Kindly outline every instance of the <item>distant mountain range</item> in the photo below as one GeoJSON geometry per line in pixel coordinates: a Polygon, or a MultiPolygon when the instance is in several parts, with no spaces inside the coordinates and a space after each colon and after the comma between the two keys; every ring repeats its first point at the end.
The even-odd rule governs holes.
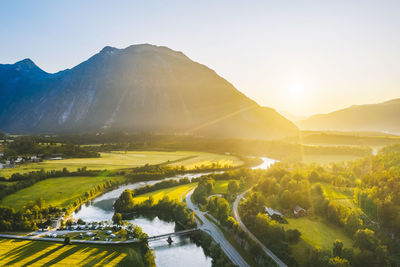
{"type": "Polygon", "coordinates": [[[10,133],[58,133],[75,132],[118,131],[164,133],[191,133],[210,136],[271,139],[297,135],[298,129],[293,123],[283,117],[273,109],[260,106],[233,87],[230,83],[205,66],[192,61],[182,53],[167,48],[146,44],[130,46],[124,49],[106,47],[86,61],[72,68],[54,74],[46,73],[34,64],[29,58],[13,64],[0,65],[0,129],[10,133]]]}
{"type": "Polygon", "coordinates": [[[312,130],[334,130],[357,131],[376,131],[394,133],[400,134],[400,98],[376,104],[357,105],[330,113],[326,114],[321,114],[313,116],[305,120],[297,122],[297,124],[301,129],[312,130]]]}

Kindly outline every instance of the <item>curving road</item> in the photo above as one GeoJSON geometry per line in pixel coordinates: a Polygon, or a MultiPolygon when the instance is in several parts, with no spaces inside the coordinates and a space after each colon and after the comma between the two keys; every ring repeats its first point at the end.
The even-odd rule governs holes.
{"type": "Polygon", "coordinates": [[[211,237],[219,244],[220,244],[221,248],[230,259],[233,263],[241,267],[245,267],[249,266],[247,263],[225,237],[218,227],[203,215],[207,214],[199,210],[195,204],[191,201],[191,197],[193,193],[194,189],[193,189],[185,196],[186,203],[189,209],[195,211],[196,215],[202,220],[203,224],[199,222],[198,223],[200,229],[210,234],[211,237]]]}
{"type": "Polygon", "coordinates": [[[238,208],[240,200],[250,189],[241,194],[235,199],[233,207],[233,214],[235,219],[239,224],[244,231],[257,243],[260,245],[263,250],[269,257],[273,259],[276,264],[281,267],[287,267],[287,265],[283,262],[271,251],[262,243],[250,232],[242,221],[239,215],[238,208]]]}

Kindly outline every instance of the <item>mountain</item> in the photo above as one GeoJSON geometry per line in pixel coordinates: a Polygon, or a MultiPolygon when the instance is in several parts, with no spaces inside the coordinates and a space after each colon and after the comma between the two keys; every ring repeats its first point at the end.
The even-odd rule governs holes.
{"type": "Polygon", "coordinates": [[[285,111],[281,111],[283,110],[279,111],[280,114],[289,120],[295,123],[298,121],[305,120],[307,117],[306,116],[296,115],[292,113],[285,111]]]}
{"type": "Polygon", "coordinates": [[[309,119],[298,122],[299,127],[303,129],[314,130],[328,130],[373,131],[396,133],[400,133],[400,98],[376,104],[357,105],[330,113],[326,114],[321,114],[310,117],[309,119]]]}
{"type": "Polygon", "coordinates": [[[298,134],[297,127],[274,110],[270,108],[260,106],[233,87],[230,83],[205,66],[191,60],[182,53],[163,47],[146,44],[130,46],[124,49],[105,47],[100,52],[73,68],[53,74],[44,72],[28,58],[14,64],[0,65],[0,129],[12,133],[55,133],[117,130],[133,132],[176,133],[191,133],[210,136],[253,138],[262,139],[271,139],[298,134]]]}

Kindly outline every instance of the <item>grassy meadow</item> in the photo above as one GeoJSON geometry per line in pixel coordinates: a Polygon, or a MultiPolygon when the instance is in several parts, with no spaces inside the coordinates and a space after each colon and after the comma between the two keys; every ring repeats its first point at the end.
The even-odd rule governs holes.
{"type": "Polygon", "coordinates": [[[189,191],[197,186],[197,183],[191,183],[189,184],[181,185],[167,188],[158,190],[140,195],[135,197],[134,198],[135,203],[141,203],[148,199],[150,195],[151,196],[153,197],[155,204],[165,196],[167,196],[172,200],[174,200],[181,201],[185,193],[189,191]]]}
{"type": "Polygon", "coordinates": [[[244,163],[235,156],[203,152],[183,151],[168,152],[162,151],[114,151],[112,152],[102,152],[100,158],[76,158],[57,160],[48,160],[38,163],[24,164],[16,168],[0,169],[0,176],[8,178],[15,172],[24,173],[32,171],[37,171],[42,169],[47,170],[62,170],[64,167],[71,171],[74,171],[85,166],[90,170],[109,170],[122,169],[142,166],[146,164],[156,164],[172,162],[171,165],[176,166],[184,166],[188,169],[193,169],[202,165],[210,165],[213,163],[217,163],[223,165],[237,166],[244,163]]]}
{"type": "Polygon", "coordinates": [[[332,250],[333,242],[337,239],[341,240],[345,247],[352,248],[352,240],[344,233],[343,229],[333,225],[329,225],[321,219],[312,219],[308,217],[303,217],[301,218],[287,218],[288,224],[284,225],[285,230],[290,229],[295,229],[300,230],[302,239],[310,245],[319,247],[324,250],[332,250]]]}
{"type": "MultiPolygon", "coordinates": [[[[146,200],[151,196],[152,196],[156,204],[160,200],[165,196],[168,196],[170,199],[180,201],[183,199],[187,192],[196,187],[198,183],[191,183],[189,184],[181,185],[167,188],[158,190],[140,195],[133,198],[136,203],[140,203],[146,200]]],[[[227,192],[229,180],[221,180],[220,181],[216,181],[215,185],[215,189],[213,194],[223,194],[227,192]]]]}
{"type": "Polygon", "coordinates": [[[46,204],[55,206],[66,207],[88,191],[98,185],[110,180],[121,182],[123,182],[125,178],[121,177],[108,177],[104,175],[96,177],[68,177],[52,178],[41,181],[29,187],[20,190],[13,194],[7,196],[0,201],[0,205],[11,207],[18,210],[28,203],[29,201],[38,199],[40,196],[44,199],[46,204]]]}
{"type": "Polygon", "coordinates": [[[88,266],[144,266],[142,255],[137,248],[132,245],[128,246],[112,246],[90,245],[70,245],[66,246],[54,242],[32,241],[27,241],[0,239],[0,265],[3,266],[88,266]]]}
{"type": "Polygon", "coordinates": [[[215,185],[214,194],[223,194],[227,193],[228,188],[229,180],[219,180],[215,182],[215,185]]]}

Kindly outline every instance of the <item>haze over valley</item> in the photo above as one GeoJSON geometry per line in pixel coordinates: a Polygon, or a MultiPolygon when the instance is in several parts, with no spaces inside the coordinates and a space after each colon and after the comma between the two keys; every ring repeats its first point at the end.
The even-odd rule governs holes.
{"type": "Polygon", "coordinates": [[[0,266],[30,266],[247,267],[400,267],[400,15],[400,2],[388,0],[378,1],[248,1],[244,3],[229,1],[97,1],[0,0],[0,130],[0,266]]]}

